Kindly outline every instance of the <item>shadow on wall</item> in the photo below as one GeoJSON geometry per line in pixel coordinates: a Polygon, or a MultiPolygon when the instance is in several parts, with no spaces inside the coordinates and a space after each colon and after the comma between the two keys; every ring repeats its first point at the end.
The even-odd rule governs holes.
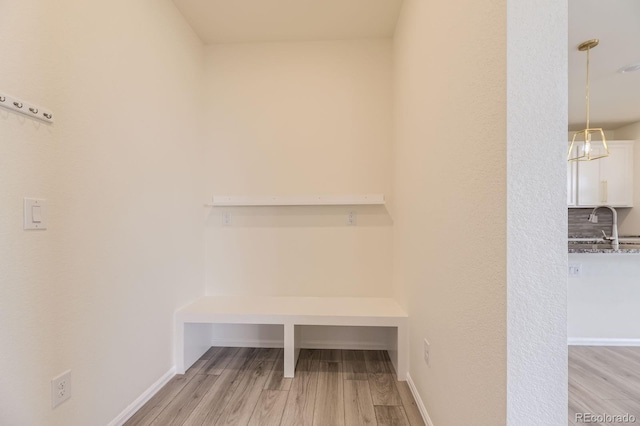
{"type": "Polygon", "coordinates": [[[309,228],[364,227],[387,227],[392,226],[393,222],[391,217],[385,206],[297,206],[275,207],[271,206],[259,207],[211,207],[206,222],[207,228],[228,227],[255,228],[296,228],[305,227],[309,228]],[[351,212],[356,213],[349,221],[351,212]]]}

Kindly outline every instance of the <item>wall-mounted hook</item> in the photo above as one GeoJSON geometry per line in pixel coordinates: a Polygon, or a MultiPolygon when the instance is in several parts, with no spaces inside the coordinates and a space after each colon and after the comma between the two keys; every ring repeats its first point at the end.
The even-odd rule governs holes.
{"type": "Polygon", "coordinates": [[[0,108],[2,109],[6,108],[15,112],[27,115],[30,117],[50,123],[53,123],[53,114],[50,112],[46,112],[38,106],[27,102],[23,102],[21,99],[0,93],[0,108]]]}

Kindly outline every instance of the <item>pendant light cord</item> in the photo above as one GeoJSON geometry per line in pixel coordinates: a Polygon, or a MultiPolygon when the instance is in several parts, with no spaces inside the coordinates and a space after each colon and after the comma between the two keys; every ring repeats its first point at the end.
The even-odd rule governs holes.
{"type": "Polygon", "coordinates": [[[590,129],[590,48],[587,48],[587,59],[586,90],[586,102],[587,106],[586,115],[586,129],[590,129]]]}

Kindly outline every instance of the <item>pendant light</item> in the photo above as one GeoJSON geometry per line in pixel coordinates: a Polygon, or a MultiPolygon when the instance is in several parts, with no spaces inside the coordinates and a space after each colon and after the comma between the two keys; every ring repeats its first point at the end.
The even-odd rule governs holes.
{"type": "Polygon", "coordinates": [[[599,44],[599,39],[594,39],[583,42],[578,47],[578,51],[587,51],[587,63],[586,68],[587,72],[586,85],[586,127],[582,130],[575,132],[572,139],[568,154],[568,161],[591,161],[609,156],[609,150],[604,133],[603,128],[590,128],[590,76],[589,72],[590,62],[590,50],[599,44]],[[593,140],[592,134],[596,136],[596,140],[593,140]],[[597,140],[598,134],[602,140],[597,140]],[[603,149],[599,149],[600,144],[603,149]]]}

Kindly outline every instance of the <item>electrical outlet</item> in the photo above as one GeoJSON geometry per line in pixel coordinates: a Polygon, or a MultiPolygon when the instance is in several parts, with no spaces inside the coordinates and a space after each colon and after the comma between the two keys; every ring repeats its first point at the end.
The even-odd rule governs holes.
{"type": "Polygon", "coordinates": [[[427,366],[430,366],[430,344],[429,342],[425,337],[424,342],[424,360],[427,366]]]}
{"type": "Polygon", "coordinates": [[[576,276],[581,276],[582,270],[582,265],[580,264],[569,264],[568,269],[568,275],[571,276],[578,277],[576,276]]]}
{"type": "Polygon", "coordinates": [[[347,224],[350,226],[356,226],[357,224],[357,214],[355,211],[351,211],[348,213],[347,224]]]}
{"type": "Polygon", "coordinates": [[[51,386],[52,408],[56,407],[71,397],[71,370],[69,370],[56,377],[51,380],[51,386]]]}
{"type": "Polygon", "coordinates": [[[222,215],[222,225],[226,227],[231,226],[232,222],[232,220],[231,213],[227,212],[223,212],[222,215]]]}

